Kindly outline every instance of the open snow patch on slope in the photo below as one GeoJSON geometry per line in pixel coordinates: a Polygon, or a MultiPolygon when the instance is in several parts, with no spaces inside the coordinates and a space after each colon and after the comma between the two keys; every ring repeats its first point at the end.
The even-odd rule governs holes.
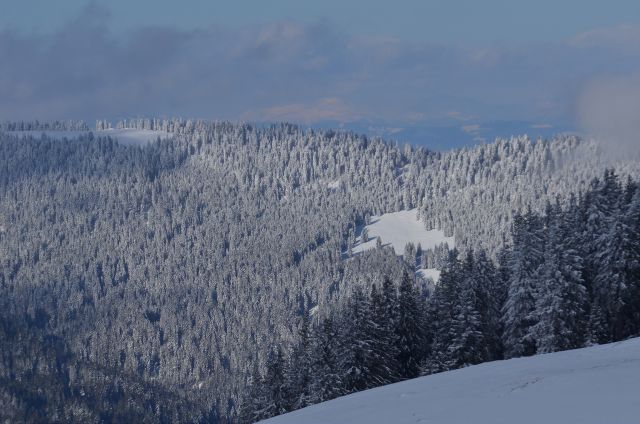
{"type": "Polygon", "coordinates": [[[371,217],[370,224],[365,227],[368,232],[369,241],[362,243],[361,236],[357,238],[357,243],[353,250],[354,254],[367,250],[372,249],[376,247],[376,238],[380,237],[382,241],[383,245],[389,245],[393,248],[397,255],[403,255],[406,244],[412,242],[416,247],[419,243],[423,250],[432,249],[441,244],[447,243],[450,249],[454,247],[454,237],[445,237],[444,232],[440,230],[427,230],[423,222],[418,219],[417,213],[417,209],[395,212],[371,217]]]}
{"type": "Polygon", "coordinates": [[[493,362],[419,378],[350,395],[267,420],[265,423],[280,424],[298,423],[317,424],[435,423],[440,424],[565,424],[569,423],[592,424],[612,423],[621,424],[635,424],[640,422],[640,337],[618,343],[524,358],[493,362]]]}
{"type": "Polygon", "coordinates": [[[421,268],[416,273],[416,275],[425,280],[431,279],[434,282],[438,282],[440,278],[441,272],[440,270],[432,268],[427,269],[421,268]]]}
{"type": "MultiPolygon", "coordinates": [[[[362,242],[362,230],[352,249],[354,255],[376,247],[377,239],[379,236],[383,245],[390,245],[397,255],[403,255],[405,247],[408,243],[413,243],[416,248],[419,243],[423,250],[428,250],[445,243],[452,249],[455,245],[454,237],[446,237],[442,230],[427,230],[423,222],[418,219],[417,209],[412,209],[375,216],[371,217],[370,224],[365,226],[368,233],[368,241],[362,242]]],[[[416,274],[423,279],[430,279],[437,283],[441,272],[435,269],[419,269],[416,274]]]]}
{"type": "Polygon", "coordinates": [[[335,180],[333,181],[329,181],[331,182],[327,183],[327,188],[334,190],[338,189],[340,186],[340,180],[335,180]]]}
{"type": "Polygon", "coordinates": [[[173,134],[162,131],[138,129],[107,129],[105,130],[81,131],[40,131],[36,130],[30,131],[7,131],[6,134],[21,136],[32,136],[37,138],[44,134],[48,137],[54,139],[72,139],[92,132],[95,137],[110,137],[125,145],[143,145],[147,143],[155,141],[158,137],[162,139],[173,137],[173,134]]]}

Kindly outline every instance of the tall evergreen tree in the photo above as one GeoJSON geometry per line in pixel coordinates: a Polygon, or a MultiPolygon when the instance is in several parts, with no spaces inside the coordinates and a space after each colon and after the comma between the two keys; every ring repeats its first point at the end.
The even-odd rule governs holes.
{"type": "Polygon", "coordinates": [[[402,379],[413,378],[418,377],[420,370],[420,365],[424,351],[423,347],[424,339],[422,333],[422,318],[419,294],[415,285],[408,273],[405,270],[398,291],[398,304],[397,319],[395,323],[396,346],[397,346],[396,362],[398,365],[398,377],[402,379]]]}
{"type": "Polygon", "coordinates": [[[288,402],[288,409],[291,410],[302,408],[308,405],[311,395],[310,388],[312,380],[312,371],[309,365],[311,364],[311,350],[310,317],[306,311],[302,316],[297,335],[296,341],[291,352],[287,369],[286,378],[286,382],[288,402]]]}
{"type": "Polygon", "coordinates": [[[263,378],[264,395],[265,403],[264,407],[260,412],[260,419],[268,418],[288,412],[288,406],[289,402],[286,384],[285,371],[285,362],[284,355],[281,348],[277,347],[276,349],[271,351],[267,360],[265,374],[263,378]]]}
{"type": "Polygon", "coordinates": [[[508,276],[499,272],[499,270],[487,256],[485,250],[480,249],[476,255],[473,272],[474,277],[477,281],[476,289],[480,303],[479,310],[483,325],[484,338],[487,344],[487,352],[489,360],[493,360],[502,359],[503,354],[502,335],[501,311],[506,301],[508,289],[508,276]]]}
{"type": "Polygon", "coordinates": [[[398,367],[396,360],[398,347],[397,348],[394,329],[397,318],[397,301],[396,288],[390,278],[385,277],[380,291],[378,291],[376,285],[372,285],[369,304],[370,308],[369,321],[367,328],[370,333],[371,349],[368,360],[369,378],[374,387],[392,382],[397,379],[398,367]]]}
{"type": "Polygon", "coordinates": [[[475,364],[485,361],[487,358],[487,348],[482,329],[483,326],[480,314],[477,309],[478,301],[475,288],[473,286],[473,279],[467,278],[463,283],[457,300],[454,307],[452,321],[452,336],[447,351],[447,361],[449,370],[475,364]]]}
{"type": "Polygon", "coordinates": [[[250,424],[267,417],[265,411],[267,404],[266,392],[263,380],[259,372],[257,364],[255,364],[253,368],[252,374],[248,382],[246,391],[240,406],[240,411],[238,417],[240,423],[245,424],[250,424]]]}
{"type": "Polygon", "coordinates": [[[427,312],[429,319],[428,328],[431,338],[429,353],[422,370],[422,374],[429,374],[449,370],[448,350],[450,342],[453,338],[453,309],[455,305],[456,297],[459,292],[460,284],[462,273],[461,265],[457,257],[458,253],[454,248],[450,253],[441,274],[440,279],[430,300],[427,308],[427,312]]]}
{"type": "Polygon", "coordinates": [[[514,217],[513,232],[513,247],[509,264],[511,279],[507,300],[503,308],[502,319],[504,328],[503,339],[506,358],[533,355],[536,351],[533,327],[535,323],[536,281],[538,269],[543,260],[543,246],[542,227],[540,219],[529,210],[525,215],[518,215],[514,217]]]}
{"type": "Polygon", "coordinates": [[[347,302],[340,333],[340,367],[342,371],[345,392],[350,393],[360,391],[374,386],[370,378],[371,373],[370,365],[373,348],[370,313],[370,303],[360,288],[356,288],[347,302]]]}
{"type": "Polygon", "coordinates": [[[626,302],[622,309],[622,321],[624,326],[621,330],[624,337],[640,335],[640,190],[638,190],[633,182],[629,182],[626,192],[626,196],[630,199],[624,213],[623,220],[623,225],[622,246],[624,253],[624,269],[625,279],[628,285],[626,302]]]}
{"type": "MultiPolygon", "coordinates": [[[[541,353],[552,352],[581,346],[583,334],[583,321],[586,298],[581,276],[581,261],[572,254],[570,244],[563,237],[571,235],[565,229],[565,225],[568,221],[564,220],[559,202],[553,206],[548,205],[546,216],[546,231],[544,257],[544,264],[540,270],[540,277],[536,303],[536,311],[537,321],[535,328],[537,343],[537,352],[541,353]]],[[[571,216],[568,211],[567,216],[571,216]]]]}
{"type": "Polygon", "coordinates": [[[314,330],[313,352],[311,356],[311,370],[312,378],[310,394],[310,399],[311,403],[317,403],[330,400],[344,394],[343,383],[339,366],[338,353],[338,334],[335,328],[334,321],[330,318],[325,318],[319,326],[314,330]]]}
{"type": "Polygon", "coordinates": [[[634,262],[628,256],[628,252],[625,245],[628,241],[629,233],[624,221],[620,217],[619,211],[612,216],[607,216],[608,230],[598,239],[599,247],[596,256],[596,261],[598,269],[593,282],[594,296],[595,300],[600,306],[609,324],[609,333],[613,340],[620,340],[624,335],[624,309],[629,298],[629,289],[633,282],[629,281],[628,267],[630,262],[634,262]]]}

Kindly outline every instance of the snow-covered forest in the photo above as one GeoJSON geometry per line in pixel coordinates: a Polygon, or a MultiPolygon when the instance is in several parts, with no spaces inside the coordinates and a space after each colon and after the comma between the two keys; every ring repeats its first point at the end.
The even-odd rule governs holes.
{"type": "Polygon", "coordinates": [[[255,374],[243,408],[243,422],[252,422],[352,393],[403,380],[491,361],[578,348],[640,336],[640,191],[636,182],[630,180],[623,186],[611,171],[607,171],[602,180],[596,180],[580,200],[571,197],[567,208],[563,210],[559,202],[548,204],[545,215],[539,216],[530,211],[514,216],[512,246],[502,250],[499,266],[494,266],[483,250],[467,252],[462,259],[453,249],[432,296],[424,297],[406,271],[398,286],[387,278],[379,288],[373,284],[368,295],[357,289],[346,302],[312,327],[303,316],[298,336],[289,351],[280,346],[272,351],[263,375],[255,374]]]}
{"type": "Polygon", "coordinates": [[[625,264],[637,264],[637,246],[627,244],[638,231],[638,194],[632,179],[640,175],[638,158],[610,162],[598,144],[566,135],[550,141],[531,141],[524,136],[442,154],[344,132],[308,130],[285,124],[262,127],[221,122],[138,119],[112,125],[101,120],[93,133],[82,122],[8,123],[0,126],[0,391],[0,419],[12,421],[118,422],[139,421],[211,422],[254,418],[274,404],[261,393],[264,404],[251,407],[245,400],[271,372],[289,378],[299,352],[330,357],[338,352],[321,344],[340,341],[341,321],[362,322],[357,331],[368,331],[369,315],[384,323],[373,328],[381,337],[405,331],[420,353],[386,351],[395,358],[375,374],[362,372],[346,386],[333,380],[350,374],[320,372],[294,402],[268,410],[270,414],[403,378],[489,360],[557,350],[620,339],[639,331],[626,323],[630,296],[636,296],[625,264]],[[353,254],[354,243],[371,217],[415,208],[426,230],[440,230],[455,239],[456,252],[406,250],[403,258],[385,246],[353,254]],[[108,135],[110,129],[155,131],[167,135],[147,143],[122,143],[108,135]],[[443,268],[437,286],[415,274],[418,265],[443,268]],[[405,301],[419,317],[397,317],[405,301]],[[558,341],[558,330],[576,334],[567,346],[558,341]],[[576,317],[564,316],[565,302],[577,302],[576,317]],[[305,348],[301,331],[314,336],[305,348]],[[471,334],[455,330],[471,325],[471,334]]]}

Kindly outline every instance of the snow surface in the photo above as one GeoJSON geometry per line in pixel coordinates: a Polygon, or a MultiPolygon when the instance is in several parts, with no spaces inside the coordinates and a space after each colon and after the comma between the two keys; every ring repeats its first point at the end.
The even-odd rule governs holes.
{"type": "Polygon", "coordinates": [[[32,131],[7,131],[6,134],[22,136],[28,136],[39,137],[44,133],[49,137],[55,139],[72,139],[91,132],[97,137],[105,137],[109,136],[118,140],[121,144],[130,145],[143,145],[149,142],[155,141],[158,137],[163,138],[173,137],[173,134],[162,131],[133,129],[109,129],[105,130],[79,131],[40,131],[36,130],[32,131]]]}
{"type": "Polygon", "coordinates": [[[438,282],[440,278],[441,272],[440,270],[429,268],[431,269],[419,269],[416,273],[416,275],[426,280],[426,279],[430,279],[434,282],[438,282]]]}
{"type": "Polygon", "coordinates": [[[375,216],[371,217],[371,224],[366,226],[370,240],[364,244],[361,240],[359,236],[356,246],[352,249],[354,253],[365,251],[376,247],[376,238],[381,237],[383,245],[391,245],[398,256],[403,254],[406,243],[413,242],[416,247],[419,243],[424,250],[434,248],[443,243],[448,243],[450,249],[454,247],[454,237],[445,237],[444,232],[440,230],[426,230],[422,221],[418,220],[417,209],[408,210],[384,214],[380,216],[375,216]]]}
{"type": "Polygon", "coordinates": [[[327,182],[327,187],[330,189],[334,190],[339,188],[340,186],[340,180],[335,180],[328,183],[327,182]]]}
{"type": "MultiPolygon", "coordinates": [[[[450,249],[456,245],[453,237],[445,237],[444,232],[440,230],[426,230],[422,221],[418,220],[417,209],[412,209],[375,216],[371,217],[371,224],[366,226],[368,233],[369,239],[366,243],[362,243],[361,235],[357,238],[356,243],[352,250],[354,255],[376,247],[376,237],[381,237],[383,245],[390,245],[397,255],[403,255],[406,244],[412,242],[416,247],[419,243],[423,250],[432,249],[443,243],[447,243],[450,249]]],[[[415,275],[425,279],[429,278],[435,282],[439,281],[440,271],[433,269],[419,269],[415,275]]]]}
{"type": "Polygon", "coordinates": [[[264,421],[273,424],[303,423],[307,424],[382,423],[406,424],[411,423],[460,424],[607,424],[640,424],[640,337],[628,341],[576,350],[488,363],[411,380],[346,396],[264,421]]]}

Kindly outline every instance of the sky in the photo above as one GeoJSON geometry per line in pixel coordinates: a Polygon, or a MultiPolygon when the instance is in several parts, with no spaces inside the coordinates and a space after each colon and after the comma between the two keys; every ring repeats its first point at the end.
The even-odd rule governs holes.
{"type": "Polygon", "coordinates": [[[288,0],[222,2],[209,0],[169,1],[0,0],[0,120],[55,119],[115,120],[126,117],[179,117],[256,122],[288,121],[314,127],[340,127],[440,149],[520,134],[547,137],[560,132],[577,132],[625,140],[623,144],[634,146],[633,134],[640,132],[640,1],[613,1],[425,0],[385,1],[367,0],[313,2],[288,0]]]}

